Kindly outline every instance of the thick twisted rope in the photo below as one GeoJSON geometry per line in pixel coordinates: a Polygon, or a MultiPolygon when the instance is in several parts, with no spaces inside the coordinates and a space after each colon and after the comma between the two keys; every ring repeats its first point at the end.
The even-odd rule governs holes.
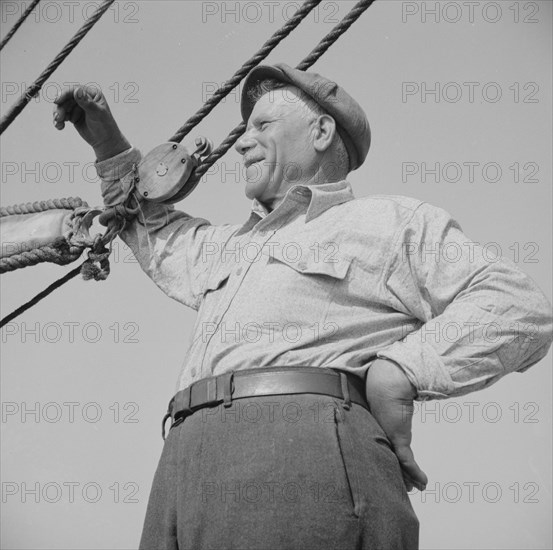
{"type": "Polygon", "coordinates": [[[179,142],[213,110],[215,106],[223,100],[245,77],[248,73],[271,53],[275,47],[295,29],[303,20],[322,0],[306,0],[294,15],[282,28],[275,32],[269,40],[265,42],[261,48],[256,54],[243,64],[241,68],[213,94],[213,96],[191,117],[187,120],[184,124],[168,141],[179,142]]]}
{"type": "MultiPolygon", "coordinates": [[[[0,328],[47,296],[52,292],[82,272],[86,278],[104,279],[109,271],[109,263],[105,266],[109,252],[99,249],[93,251],[93,255],[81,266],[73,270],[40,293],[31,300],[0,321],[0,328]],[[100,262],[100,268],[93,269],[90,264],[96,262],[100,262]]],[[[317,46],[296,68],[305,70],[314,64],[360,16],[376,0],[360,0],[352,10],[321,41],[317,46]]],[[[245,130],[245,122],[234,129],[214,152],[195,170],[193,185],[195,186],[208,169],[228,151],[245,130]]],[[[185,124],[169,141],[179,141],[201,120],[210,112],[213,108],[230,90],[229,83],[237,78],[242,69],[230,81],[221,88],[221,95],[217,102],[212,102],[206,111],[201,115],[197,114],[192,117],[185,124]]],[[[103,9],[98,18],[114,0],[106,0],[105,4],[97,12],[103,9]]],[[[0,135],[6,126],[17,116],[18,111],[8,123],[4,126],[4,118],[0,126],[0,135]]],[[[317,2],[307,0],[303,7],[309,6],[313,3],[312,9],[317,2]]],[[[102,241],[98,240],[98,245],[103,245],[102,241]]],[[[23,110],[24,104],[19,111],[23,110]]],[[[278,42],[273,45],[274,48],[278,42]]],[[[10,115],[11,111],[5,118],[10,115]]]]}
{"type": "Polygon", "coordinates": [[[300,70],[304,71],[311,67],[338,39],[341,35],[345,33],[360,16],[373,4],[375,0],[360,0],[340,22],[325,36],[306,58],[304,58],[296,68],[300,70]]]}
{"type": "Polygon", "coordinates": [[[0,207],[0,217],[11,215],[38,213],[53,209],[66,209],[75,210],[76,208],[89,206],[80,198],[68,197],[70,198],[52,199],[42,201],[38,201],[31,203],[27,203],[5,207],[0,207]]]}
{"type": "MultiPolygon", "coordinates": [[[[26,251],[0,259],[0,274],[35,265],[44,262],[49,262],[61,265],[65,265],[78,259],[86,248],[84,244],[72,244],[64,237],[59,237],[54,242],[26,251]]],[[[33,214],[55,209],[62,209],[73,210],[83,207],[88,207],[87,203],[79,198],[68,197],[70,198],[53,199],[4,207],[0,207],[0,218],[12,215],[33,214]]]]}
{"type": "Polygon", "coordinates": [[[9,126],[22,111],[31,100],[39,91],[50,76],[73,50],[107,10],[115,0],[104,0],[103,4],[99,6],[95,12],[79,30],[54,59],[12,107],[0,121],[0,135],[9,126]]]}
{"type": "Polygon", "coordinates": [[[86,247],[73,245],[67,242],[64,237],[60,237],[52,243],[32,250],[26,251],[4,258],[0,258],[0,274],[35,265],[45,262],[54,263],[58,265],[65,265],[71,263],[79,258],[82,254],[86,247]]]}
{"type": "Polygon", "coordinates": [[[25,11],[20,18],[14,25],[10,30],[5,37],[0,43],[0,52],[3,48],[9,41],[34,8],[39,2],[41,0],[34,0],[25,11]]]}
{"type": "MultiPolygon", "coordinates": [[[[338,39],[341,35],[345,33],[358,18],[372,5],[375,0],[360,0],[352,9],[319,43],[306,58],[304,58],[296,68],[305,71],[315,63],[338,39]]],[[[208,169],[220,159],[234,144],[245,131],[246,125],[243,121],[241,124],[234,128],[221,144],[198,166],[193,175],[191,185],[197,184],[200,178],[206,173],[208,169]]],[[[188,186],[188,192],[194,189],[188,186]]]]}

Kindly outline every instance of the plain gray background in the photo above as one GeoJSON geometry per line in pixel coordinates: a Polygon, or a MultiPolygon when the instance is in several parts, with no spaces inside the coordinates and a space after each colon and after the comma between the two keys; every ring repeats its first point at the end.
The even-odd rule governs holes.
{"type": "MultiPolygon", "coordinates": [[[[378,1],[312,69],[340,83],[362,104],[372,124],[373,144],[365,165],[350,176],[356,195],[395,194],[417,197],[449,210],[471,238],[517,263],[551,297],[551,2],[440,2],[438,22],[434,2],[378,1]],[[423,172],[439,163],[440,175],[423,172]]],[[[140,270],[121,241],[115,247],[110,278],[102,283],[74,280],[2,330],[2,548],[130,549],[138,544],[152,477],[161,451],[160,420],[173,390],[195,314],[164,296],[140,270]]],[[[71,127],[60,133],[52,127],[52,101],[64,82],[94,82],[102,87],[124,132],[144,153],[169,138],[219,84],[226,80],[293,13],[299,2],[205,2],[195,1],[118,2],[100,21],[2,137],[2,206],[55,197],[79,196],[94,205],[101,202],[91,151],[71,127]]],[[[421,548],[551,548],[551,354],[524,374],[513,374],[489,389],[459,399],[418,405],[415,417],[413,450],[430,479],[427,493],[410,496],[421,521],[421,548]]],[[[60,50],[98,3],[43,0],[38,15],[32,15],[1,53],[2,109],[6,110],[60,50]]],[[[233,149],[191,196],[177,207],[219,223],[240,223],[248,217],[249,202],[244,196],[239,156],[233,149]]],[[[352,6],[351,1],[326,1],[268,59],[296,65],[352,6]]],[[[71,269],[44,264],[2,277],[2,317],[71,269]]],[[[186,141],[203,134],[219,143],[240,120],[238,94],[233,94],[186,141]]],[[[29,2],[2,1],[2,37],[29,2]]]]}

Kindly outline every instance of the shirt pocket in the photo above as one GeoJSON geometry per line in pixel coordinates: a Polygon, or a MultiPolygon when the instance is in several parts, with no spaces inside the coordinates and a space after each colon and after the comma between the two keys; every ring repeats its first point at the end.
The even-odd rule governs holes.
{"type": "Polygon", "coordinates": [[[349,270],[352,260],[342,256],[336,256],[329,259],[323,259],[314,253],[311,249],[306,250],[301,250],[301,256],[296,248],[293,254],[287,253],[285,247],[280,248],[276,247],[271,249],[269,256],[269,263],[274,262],[278,262],[284,264],[298,273],[307,276],[313,276],[328,277],[334,280],[341,280],[345,279],[349,270]]]}
{"type": "Polygon", "coordinates": [[[272,248],[268,255],[263,285],[259,292],[257,301],[262,311],[271,311],[271,320],[284,323],[295,323],[302,326],[311,326],[315,323],[323,324],[332,302],[337,295],[343,295],[348,285],[348,274],[352,262],[350,258],[336,255],[331,261],[324,261],[319,258],[315,258],[309,249],[303,249],[301,254],[287,254],[285,248],[272,248]]]}

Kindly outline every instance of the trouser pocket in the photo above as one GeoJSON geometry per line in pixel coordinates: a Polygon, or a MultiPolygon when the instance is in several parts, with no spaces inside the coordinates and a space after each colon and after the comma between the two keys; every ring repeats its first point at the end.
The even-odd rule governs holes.
{"type": "Polygon", "coordinates": [[[334,409],[334,427],[342,466],[350,496],[352,509],[354,514],[359,518],[359,476],[353,460],[352,460],[355,449],[353,448],[354,442],[352,441],[346,425],[347,420],[346,417],[349,411],[338,405],[334,409]]]}
{"type": "Polygon", "coordinates": [[[362,540],[366,542],[370,549],[402,550],[418,548],[418,521],[411,505],[403,480],[399,463],[386,436],[372,415],[366,409],[354,404],[349,410],[336,403],[334,411],[334,426],[341,463],[345,476],[353,513],[358,520],[362,540]]]}

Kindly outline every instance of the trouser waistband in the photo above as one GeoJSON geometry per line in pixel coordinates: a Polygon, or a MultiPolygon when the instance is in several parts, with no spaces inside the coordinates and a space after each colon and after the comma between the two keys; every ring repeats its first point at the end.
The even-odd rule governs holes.
{"type": "Polygon", "coordinates": [[[162,420],[162,436],[165,440],[165,422],[172,417],[172,427],[181,422],[188,416],[200,409],[222,404],[226,407],[231,406],[233,400],[261,396],[307,394],[319,394],[341,399],[345,408],[349,408],[352,402],[369,409],[365,395],[364,383],[358,376],[336,369],[306,366],[295,366],[291,367],[268,367],[229,372],[221,375],[200,380],[180,391],[170,400],[167,413],[162,420]]]}

